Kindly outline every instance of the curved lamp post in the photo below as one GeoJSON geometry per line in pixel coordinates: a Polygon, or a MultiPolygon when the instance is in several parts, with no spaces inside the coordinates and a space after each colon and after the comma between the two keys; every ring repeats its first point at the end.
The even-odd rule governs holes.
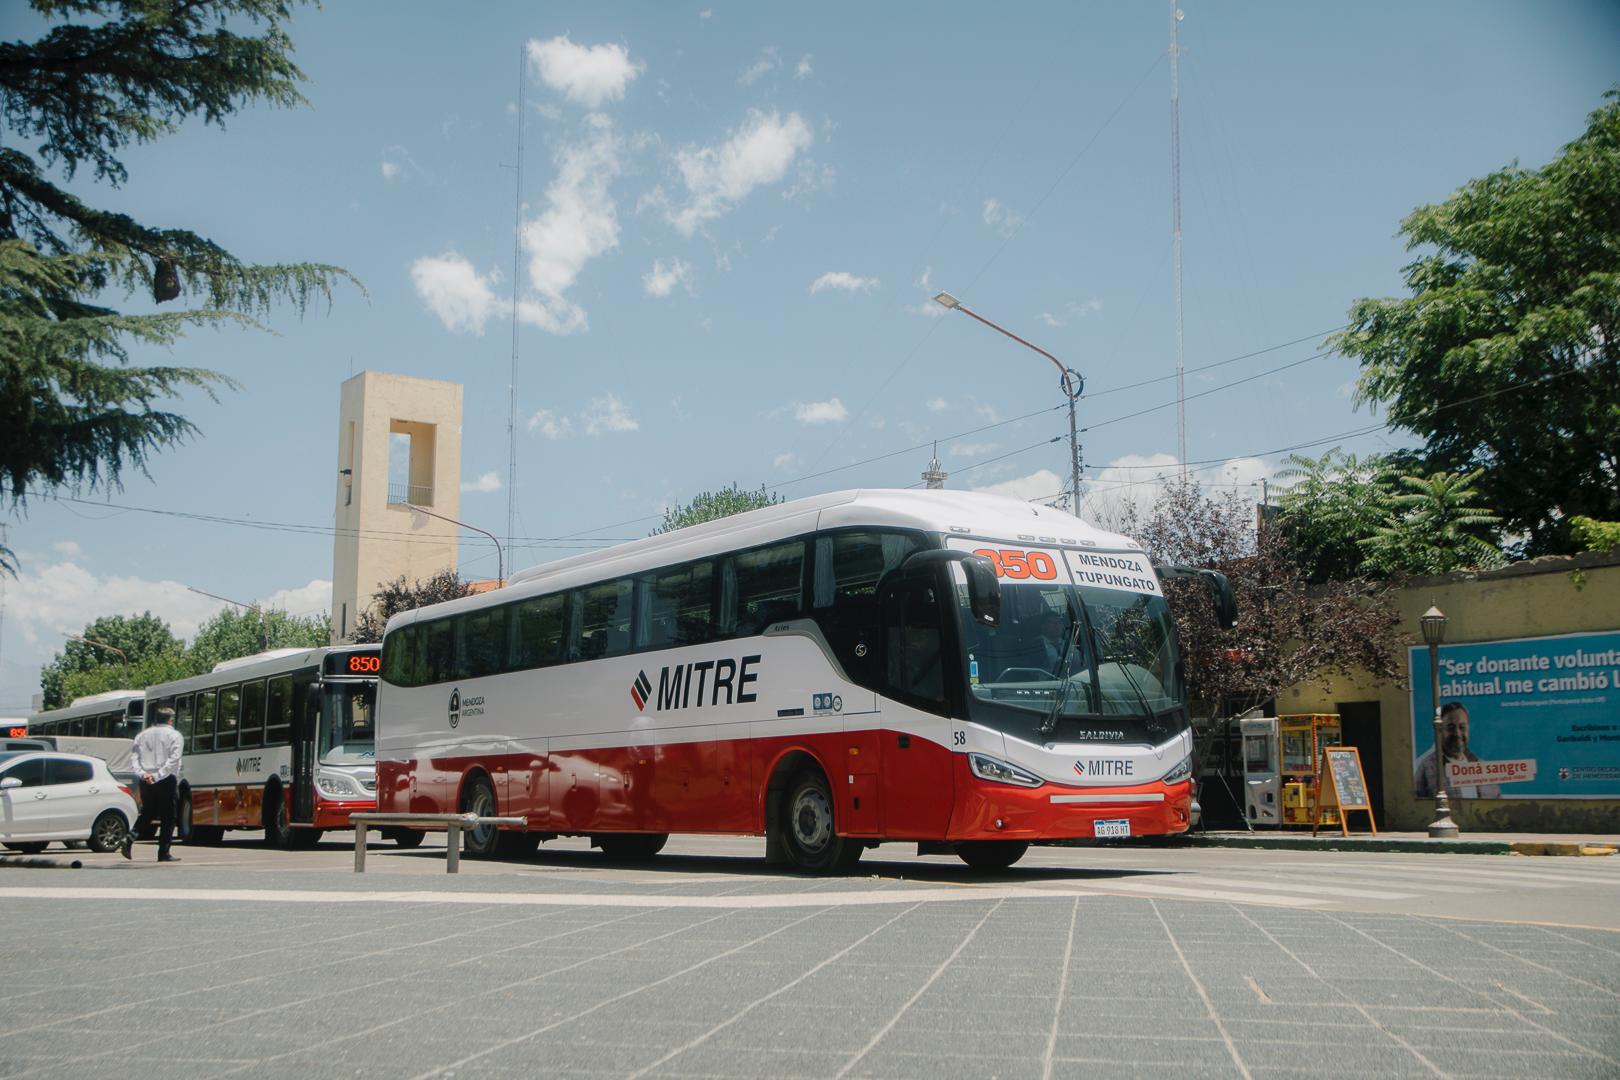
{"type": "Polygon", "coordinates": [[[504,586],[504,557],[500,541],[490,532],[454,518],[426,509],[414,503],[407,502],[402,503],[412,511],[457,525],[461,527],[481,534],[491,539],[495,546],[497,553],[498,571],[497,578],[499,586],[504,586]]]}
{"type": "Polygon", "coordinates": [[[1438,607],[1431,605],[1430,609],[1420,617],[1422,635],[1429,652],[1433,712],[1432,716],[1436,778],[1435,799],[1435,820],[1428,827],[1428,837],[1440,839],[1456,839],[1460,830],[1452,819],[1447,788],[1446,765],[1444,752],[1438,672],[1438,649],[1444,641],[1448,619],[1438,607]]]}

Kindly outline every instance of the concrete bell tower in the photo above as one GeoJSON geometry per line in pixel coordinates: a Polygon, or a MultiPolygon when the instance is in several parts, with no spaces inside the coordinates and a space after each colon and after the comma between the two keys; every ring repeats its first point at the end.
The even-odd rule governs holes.
{"type": "Polygon", "coordinates": [[[367,371],[352,377],[341,386],[331,619],[333,644],[347,640],[378,587],[403,575],[411,583],[458,566],[458,532],[455,524],[411,510],[413,504],[449,518],[459,518],[460,464],[463,389],[461,384],[367,371]]]}

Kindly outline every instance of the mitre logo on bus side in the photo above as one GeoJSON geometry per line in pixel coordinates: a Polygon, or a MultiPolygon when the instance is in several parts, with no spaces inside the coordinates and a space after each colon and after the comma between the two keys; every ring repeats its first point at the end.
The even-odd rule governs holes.
{"type": "Polygon", "coordinates": [[[757,682],[758,674],[753,668],[761,662],[761,654],[754,654],[735,659],[730,657],[666,666],[659,670],[656,702],[652,695],[652,684],[645,671],[639,671],[630,689],[630,695],[639,712],[650,704],[660,711],[755,702],[758,695],[748,689],[749,684],[757,682]]]}

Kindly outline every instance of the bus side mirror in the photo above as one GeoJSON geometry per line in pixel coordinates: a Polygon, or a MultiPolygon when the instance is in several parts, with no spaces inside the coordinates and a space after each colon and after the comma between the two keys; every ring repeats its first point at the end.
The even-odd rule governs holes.
{"type": "Polygon", "coordinates": [[[1225,575],[1213,570],[1204,570],[1200,572],[1212,590],[1218,623],[1222,628],[1231,629],[1236,627],[1239,616],[1238,607],[1232,587],[1225,575]]]}
{"type": "Polygon", "coordinates": [[[967,582],[970,610],[974,621],[987,626],[995,627],[1001,625],[1001,591],[994,567],[990,560],[983,556],[973,555],[961,561],[967,582]]]}

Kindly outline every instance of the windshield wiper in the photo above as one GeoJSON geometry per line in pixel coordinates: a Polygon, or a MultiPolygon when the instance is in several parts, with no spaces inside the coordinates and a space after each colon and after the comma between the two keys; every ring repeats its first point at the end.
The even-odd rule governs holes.
{"type": "MultiPolygon", "coordinates": [[[[1134,694],[1141,708],[1144,719],[1151,725],[1156,716],[1138,682],[1130,672],[1128,663],[1115,657],[1112,661],[1117,669],[1124,675],[1134,694]]],[[[1096,629],[1092,626],[1093,646],[1100,660],[1106,657],[1101,642],[1098,638],[1096,629]]],[[[1099,673],[1099,694],[1101,690],[1099,673]]]]}
{"type": "Polygon", "coordinates": [[[1067,697],[1071,681],[1068,673],[1069,669],[1068,661],[1084,624],[1080,614],[1076,609],[1074,598],[1066,592],[1065,596],[1070,623],[1063,647],[1058,657],[1056,674],[1061,684],[1054,698],[1053,704],[1037,730],[1042,737],[1049,736],[1055,731],[1059,713],[1067,697]]]}

